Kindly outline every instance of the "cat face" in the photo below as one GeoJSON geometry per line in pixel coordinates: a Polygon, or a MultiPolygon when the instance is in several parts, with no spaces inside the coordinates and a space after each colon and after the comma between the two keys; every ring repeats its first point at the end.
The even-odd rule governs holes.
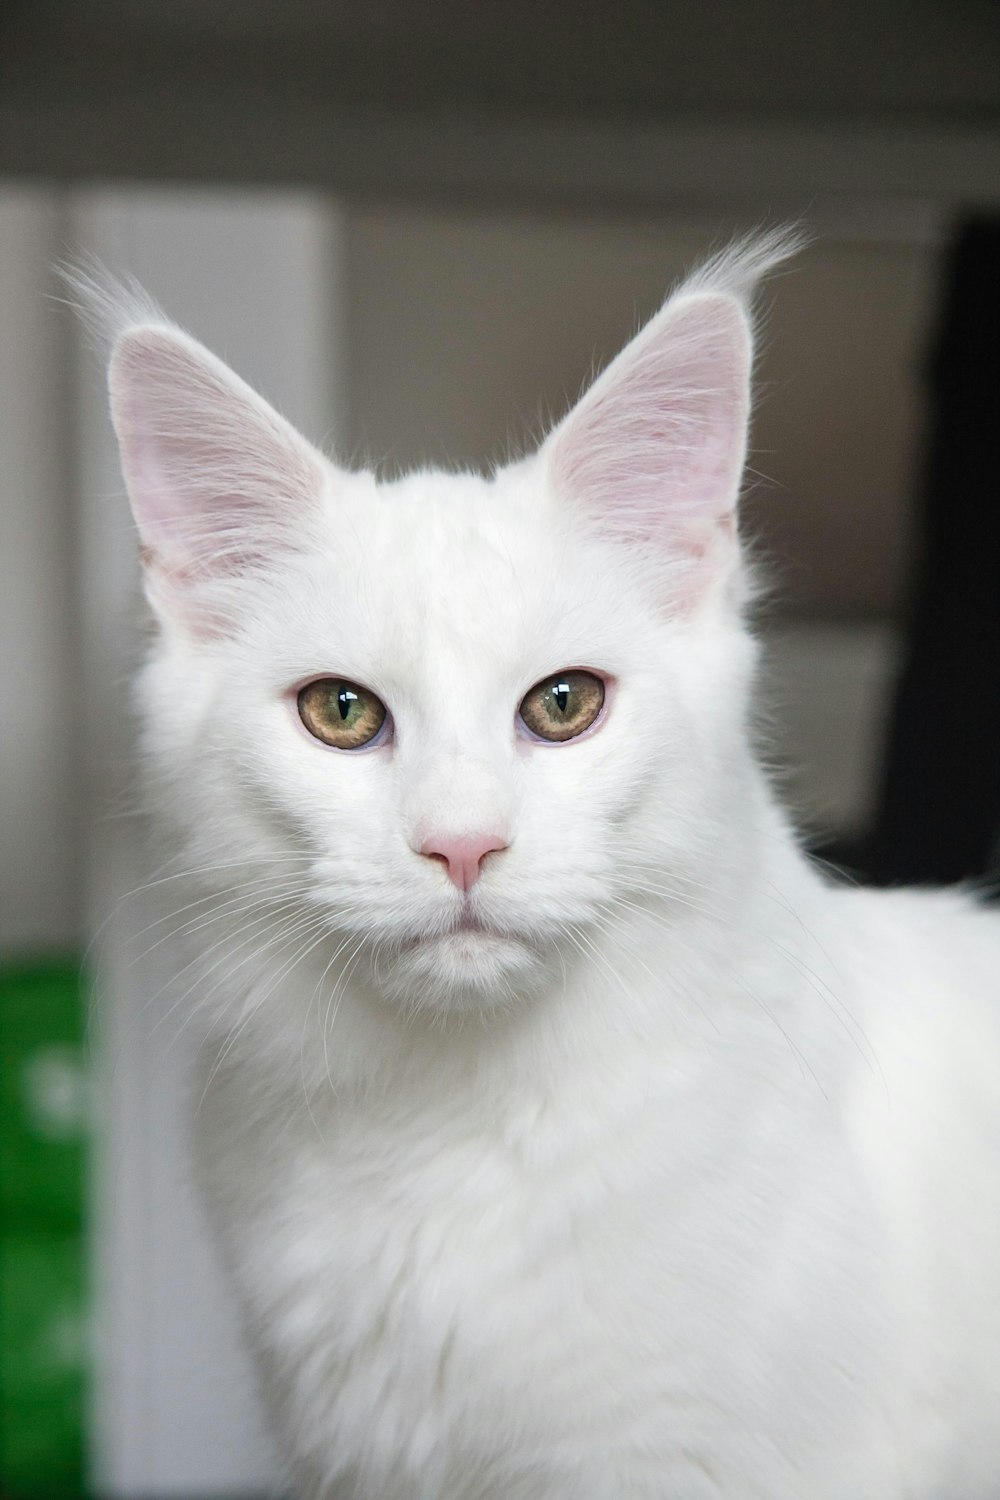
{"type": "MultiPolygon", "coordinates": [[[[598,539],[570,527],[546,494],[538,465],[493,481],[425,474],[379,490],[364,478],[336,486],[311,547],[245,588],[235,627],[207,641],[168,635],[147,675],[148,740],[158,761],[168,761],[187,821],[191,864],[209,864],[222,841],[229,860],[246,862],[253,890],[292,853],[306,856],[305,900],[328,918],[330,933],[364,939],[362,960],[380,986],[409,1004],[488,1005],[531,987],[630,882],[658,865],[670,847],[675,878],[681,879],[699,810],[697,766],[709,770],[714,757],[704,744],[706,674],[728,667],[721,651],[716,666],[690,627],[662,619],[638,569],[598,539]],[[338,750],[308,732],[297,708],[301,686],[324,679],[352,683],[378,697],[388,716],[370,748],[338,750]],[[532,735],[517,717],[526,693],[569,668],[583,671],[603,684],[604,702],[596,723],[573,739],[548,741],[532,735]],[[484,838],[497,846],[477,862],[474,881],[457,882],[439,851],[484,838]]],[[[716,702],[731,704],[732,691],[716,678],[716,702]]]]}
{"type": "Polygon", "coordinates": [[[749,348],[747,321],[736,295],[699,286],[677,295],[609,369],[535,455],[488,478],[425,472],[388,485],[333,467],[208,352],[163,322],[126,327],[111,359],[112,405],[125,474],[144,545],[146,587],[161,627],[142,685],[147,740],[191,866],[239,868],[257,905],[272,897],[302,911],[301,933],[399,1005],[450,1010],[491,1008],[525,995],[569,963],[628,896],[698,880],[725,830],[738,777],[749,648],[740,626],[733,513],[745,442],[749,348]]]}

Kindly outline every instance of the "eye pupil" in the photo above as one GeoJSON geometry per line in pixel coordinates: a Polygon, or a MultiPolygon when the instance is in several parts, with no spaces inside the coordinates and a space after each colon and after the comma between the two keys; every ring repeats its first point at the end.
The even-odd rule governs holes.
{"type": "Polygon", "coordinates": [[[341,719],[346,721],[351,711],[352,705],[358,701],[358,695],[344,686],[338,694],[338,706],[341,719]]]}
{"type": "Polygon", "coordinates": [[[553,692],[553,696],[560,713],[565,713],[569,702],[570,694],[570,686],[565,682],[558,682],[554,687],[553,692]]]}

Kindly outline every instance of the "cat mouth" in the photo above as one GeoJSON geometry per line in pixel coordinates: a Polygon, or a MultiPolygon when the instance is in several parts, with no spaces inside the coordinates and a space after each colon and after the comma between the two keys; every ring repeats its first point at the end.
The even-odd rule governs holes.
{"type": "Polygon", "coordinates": [[[428,945],[446,943],[450,940],[463,941],[490,940],[497,941],[510,940],[512,934],[505,932],[472,912],[462,911],[444,925],[431,927],[412,933],[402,944],[401,951],[408,951],[428,945]]]}
{"type": "Polygon", "coordinates": [[[505,936],[502,932],[481,918],[473,912],[463,910],[453,923],[446,931],[446,935],[480,934],[485,936],[497,938],[505,936]]]}
{"type": "Polygon", "coordinates": [[[426,945],[442,944],[472,948],[508,944],[523,941],[518,935],[495,924],[471,910],[463,909],[454,916],[448,924],[439,929],[427,931],[415,937],[409,946],[418,947],[426,945]]]}
{"type": "Polygon", "coordinates": [[[388,995],[404,1000],[408,1005],[442,1006],[446,1009],[491,1008],[497,1003],[507,1004],[517,993],[526,993],[537,975],[542,956],[537,944],[526,935],[501,926],[463,905],[439,923],[413,935],[396,950],[393,959],[381,974],[381,985],[388,995]]]}

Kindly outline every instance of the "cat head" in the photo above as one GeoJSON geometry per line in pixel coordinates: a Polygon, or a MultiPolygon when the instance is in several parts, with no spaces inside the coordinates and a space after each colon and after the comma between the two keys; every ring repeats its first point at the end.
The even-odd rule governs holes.
{"type": "Polygon", "coordinates": [[[748,766],[744,719],[752,650],[741,619],[747,584],[737,534],[736,507],[746,449],[752,346],[747,298],[754,283],[790,246],[776,236],[734,248],[682,285],[531,456],[487,476],[421,472],[391,483],[335,466],[207,350],[134,295],[106,298],[115,325],[109,375],[113,419],[142,549],[144,581],[159,631],[141,686],[146,743],[187,862],[254,911],[283,911],[272,931],[402,1005],[448,1011],[489,1008],[530,993],[587,951],[595,933],[635,902],[685,903],[731,868],[746,810],[748,766]]]}

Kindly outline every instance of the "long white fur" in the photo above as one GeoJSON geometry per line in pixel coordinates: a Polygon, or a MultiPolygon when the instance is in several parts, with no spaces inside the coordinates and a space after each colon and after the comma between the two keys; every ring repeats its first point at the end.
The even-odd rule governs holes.
{"type": "Polygon", "coordinates": [[[194,1009],[206,1039],[197,1128],[200,1172],[272,1413],[302,1500],[985,1500],[1000,1488],[1000,1090],[1000,925],[962,895],[864,892],[829,883],[801,854],[749,747],[753,644],[737,609],[739,557],[732,516],[745,441],[750,290],[783,251],[774,239],[725,254],[682,288],[535,455],[489,478],[425,472],[385,486],[323,460],[208,353],[133,298],[102,294],[113,336],[112,403],[161,630],[139,684],[153,791],[178,868],[177,967],[195,961],[194,1009]],[[294,687],[324,673],[364,682],[391,707],[395,740],[372,753],[340,754],[311,741],[294,717],[294,687]],[[533,682],[570,665],[601,670],[614,682],[603,727],[561,747],[532,745],[514,733],[516,704],[533,682]],[[510,847],[488,858],[468,903],[489,932],[456,929],[463,899],[419,841],[501,829],[510,847]]]}

